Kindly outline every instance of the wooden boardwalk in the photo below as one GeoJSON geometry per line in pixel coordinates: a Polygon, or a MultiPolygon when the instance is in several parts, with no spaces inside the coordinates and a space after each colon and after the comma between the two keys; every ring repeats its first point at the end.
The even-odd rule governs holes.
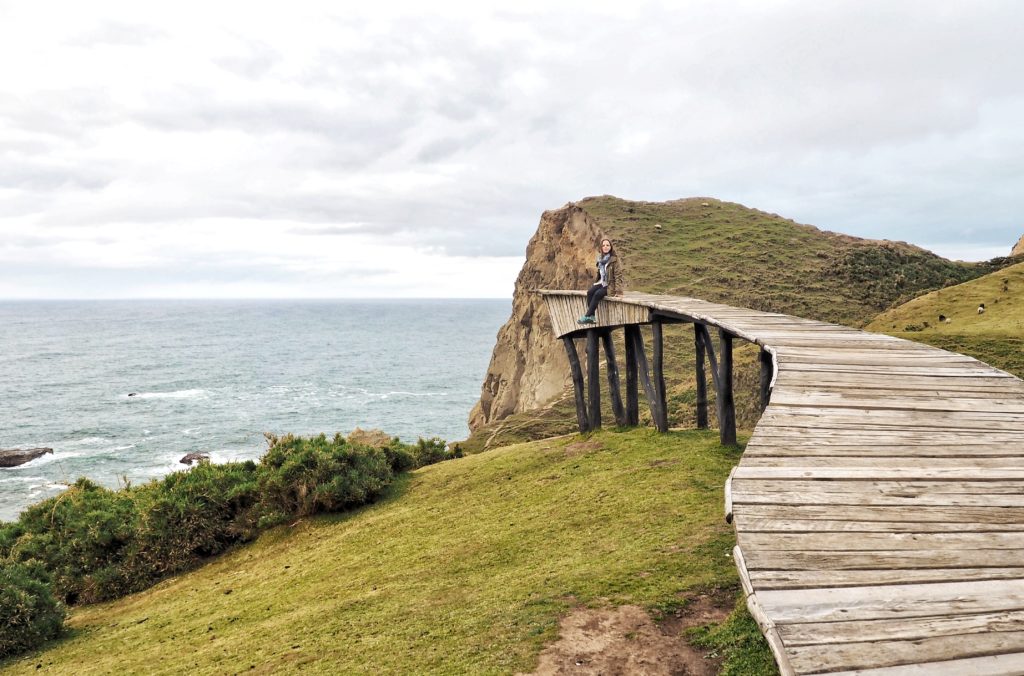
{"type": "MultiPolygon", "coordinates": [[[[892,337],[785,315],[755,311],[686,298],[631,293],[621,301],[605,302],[606,322],[640,321],[637,309],[651,321],[661,317],[713,326],[760,345],[775,357],[770,400],[727,487],[727,506],[737,530],[736,560],[752,612],[769,641],[783,674],[915,674],[919,675],[1024,674],[1024,381],[971,358],[892,337]]],[[[583,300],[567,292],[547,301],[555,332],[579,330],[572,322],[583,300]],[[567,307],[563,317],[553,300],[567,307]]]]}

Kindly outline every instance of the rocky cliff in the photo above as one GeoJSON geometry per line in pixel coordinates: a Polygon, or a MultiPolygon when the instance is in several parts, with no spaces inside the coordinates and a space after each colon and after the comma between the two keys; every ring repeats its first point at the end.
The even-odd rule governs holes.
{"type": "Polygon", "coordinates": [[[542,296],[533,292],[537,289],[584,289],[592,282],[594,261],[599,241],[605,235],[585,211],[573,202],[559,209],[543,212],[537,232],[527,246],[526,261],[515,283],[512,313],[508,322],[500,329],[479,400],[470,415],[469,426],[474,431],[483,424],[537,407],[562,392],[569,381],[568,363],[563,346],[553,335],[549,318],[542,296]]]}
{"type": "Polygon", "coordinates": [[[1010,255],[1013,256],[1024,256],[1024,237],[1023,235],[1013,248],[1010,255]]]}

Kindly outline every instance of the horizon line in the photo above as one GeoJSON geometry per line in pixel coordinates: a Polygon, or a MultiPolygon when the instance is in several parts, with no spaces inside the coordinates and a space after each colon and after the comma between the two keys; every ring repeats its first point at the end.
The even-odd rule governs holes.
{"type": "Polygon", "coordinates": [[[465,297],[443,296],[420,297],[414,296],[359,297],[206,297],[118,297],[105,298],[87,297],[77,298],[73,297],[59,298],[46,297],[32,298],[8,298],[0,297],[0,302],[97,302],[114,301],[118,302],[133,301],[278,301],[282,302],[293,301],[399,301],[426,301],[449,300],[467,301],[484,300],[512,300],[512,296],[502,297],[465,297]]]}

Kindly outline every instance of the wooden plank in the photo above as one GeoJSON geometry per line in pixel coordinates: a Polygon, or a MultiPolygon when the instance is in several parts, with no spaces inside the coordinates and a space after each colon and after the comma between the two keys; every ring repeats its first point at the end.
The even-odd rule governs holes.
{"type": "MultiPolygon", "coordinates": [[[[1008,567],[1004,568],[939,568],[880,570],[876,569],[864,570],[754,570],[749,573],[752,586],[759,590],[791,590],[830,587],[872,586],[898,584],[911,584],[1013,579],[1024,578],[1024,567],[1008,567]]],[[[783,625],[790,627],[798,627],[803,625],[783,625]]],[[[906,623],[905,619],[896,623],[906,623]]]]}
{"type": "Polygon", "coordinates": [[[953,380],[939,376],[906,376],[895,380],[884,375],[841,374],[837,377],[823,377],[819,374],[813,374],[789,372],[779,372],[776,379],[776,388],[804,388],[819,391],[829,391],[849,389],[879,390],[895,393],[903,392],[952,391],[964,396],[970,393],[1018,396],[1024,394],[1024,385],[1019,382],[1003,378],[961,378],[953,380]]]}
{"type": "Polygon", "coordinates": [[[927,467],[878,468],[874,467],[864,468],[843,467],[839,468],[774,467],[748,467],[740,465],[734,474],[735,479],[810,480],[889,480],[898,481],[941,480],[978,482],[1005,481],[1016,481],[1024,488],[1024,468],[993,468],[959,467],[945,468],[927,467]]]}
{"type": "Polygon", "coordinates": [[[967,364],[941,367],[928,365],[918,366],[911,364],[900,366],[873,366],[800,363],[791,363],[786,364],[785,370],[796,372],[825,373],[847,373],[860,375],[871,374],[919,376],[942,376],[958,378],[975,377],[1014,378],[1010,374],[1000,375],[1001,372],[990,367],[978,366],[967,364]]]}
{"type": "MultiPolygon", "coordinates": [[[[899,514],[892,514],[893,521],[864,521],[850,518],[845,509],[837,513],[833,509],[832,518],[810,518],[760,519],[747,516],[743,511],[747,506],[742,507],[737,516],[737,510],[732,508],[731,493],[729,497],[731,514],[738,530],[745,536],[760,534],[776,535],[782,533],[841,533],[845,535],[855,533],[919,534],[924,533],[971,533],[1024,532],[1024,523],[991,523],[976,521],[928,522],[895,520],[899,514]]],[[[916,511],[897,508],[889,508],[895,512],[916,511]]],[[[744,540],[745,546],[750,542],[744,540]]]]}
{"type": "Polygon", "coordinates": [[[814,531],[810,532],[775,532],[769,533],[744,531],[738,534],[737,541],[744,551],[757,550],[761,552],[772,551],[869,552],[882,550],[891,551],[909,550],[922,551],[945,550],[1024,550],[1024,531],[1002,532],[907,533],[843,532],[814,531]]]}
{"type": "Polygon", "coordinates": [[[1024,498],[1024,481],[1010,479],[999,481],[970,480],[953,478],[937,480],[897,480],[868,478],[819,480],[809,479],[747,479],[737,476],[732,480],[735,495],[771,495],[776,493],[804,491],[809,494],[843,494],[871,496],[925,497],[929,496],[986,495],[995,497],[1002,495],[1016,495],[1024,498]]]}
{"type": "Polygon", "coordinates": [[[938,551],[902,550],[866,552],[814,551],[763,551],[752,549],[743,551],[751,570],[874,570],[949,568],[1002,568],[1019,566],[1024,556],[1024,550],[958,550],[938,551]]]}
{"type": "Polygon", "coordinates": [[[788,624],[779,626],[779,634],[789,646],[798,646],[871,641],[908,640],[946,636],[963,636],[973,634],[1024,631],[1024,610],[1007,611],[945,617],[931,617],[788,624]]]}
{"type": "Polygon", "coordinates": [[[1024,432],[1024,419],[1010,415],[957,412],[930,413],[926,412],[888,411],[871,411],[851,410],[843,414],[837,409],[822,409],[820,413],[813,410],[794,412],[783,412],[771,408],[763,415],[760,425],[774,425],[790,427],[809,427],[819,432],[849,430],[870,430],[880,428],[893,431],[917,432],[935,430],[973,432],[985,437],[989,432],[1024,432]]]}
{"type": "Polygon", "coordinates": [[[831,672],[830,676],[1007,676],[1024,674],[1024,652],[954,660],[929,662],[920,664],[904,665],[867,670],[831,672]]]}
{"type": "Polygon", "coordinates": [[[912,640],[881,641],[788,647],[787,652],[793,668],[799,673],[810,673],[842,670],[868,669],[917,663],[986,656],[993,654],[1024,651],[1024,631],[1004,631],[981,634],[975,633],[952,640],[947,636],[923,638],[912,640]]]}
{"type": "Polygon", "coordinates": [[[745,482],[733,481],[733,507],[742,504],[814,505],[854,506],[861,505],[916,507],[921,506],[980,506],[989,505],[1003,507],[1024,507],[1024,494],[1015,493],[991,495],[983,491],[971,494],[965,493],[934,493],[912,490],[909,485],[904,491],[895,490],[890,495],[875,491],[853,492],[828,492],[824,491],[812,492],[798,490],[774,492],[752,492],[745,482]]]}
{"type": "Polygon", "coordinates": [[[875,521],[888,523],[901,522],[918,525],[927,531],[927,524],[939,524],[952,525],[955,529],[959,524],[984,523],[993,527],[1000,524],[1015,529],[1024,525],[1024,507],[1003,507],[986,505],[974,506],[948,506],[944,505],[920,506],[912,510],[897,507],[872,505],[846,506],[839,514],[831,505],[806,505],[748,504],[736,507],[734,500],[735,519],[774,519],[795,521],[801,519],[829,520],[842,518],[855,522],[868,522],[875,521]]]}
{"type": "MultiPolygon", "coordinates": [[[[924,468],[955,468],[1004,469],[1017,470],[1024,469],[1024,448],[1012,456],[995,456],[962,453],[954,446],[948,447],[945,455],[928,454],[930,450],[917,447],[917,454],[897,456],[876,453],[861,446],[843,447],[840,453],[810,456],[803,454],[800,449],[790,450],[769,446],[756,446],[750,454],[745,452],[740,465],[746,468],[777,467],[784,462],[787,467],[815,469],[826,468],[860,468],[875,467],[883,469],[924,468]]],[[[984,445],[982,449],[993,448],[984,445]]]]}
{"type": "Polygon", "coordinates": [[[833,365],[837,366],[864,365],[884,367],[905,365],[914,367],[955,368],[962,364],[968,367],[982,365],[978,360],[961,355],[906,352],[902,353],[894,351],[886,355],[878,351],[866,351],[854,353],[849,351],[822,351],[822,353],[808,354],[780,349],[778,353],[781,364],[788,365],[833,365]]]}
{"type": "Polygon", "coordinates": [[[1010,431],[987,431],[979,435],[975,430],[893,427],[878,429],[839,428],[823,429],[819,426],[789,425],[774,421],[770,423],[759,424],[748,443],[748,447],[770,442],[782,445],[822,447],[826,445],[839,446],[853,443],[864,447],[877,446],[922,445],[926,446],[961,443],[968,446],[976,446],[1018,444],[1009,450],[1014,454],[1019,453],[1021,436],[1020,432],[1010,431]]]}
{"type": "Polygon", "coordinates": [[[913,392],[905,390],[870,390],[858,388],[814,389],[783,387],[776,390],[776,403],[780,405],[793,406],[801,405],[852,408],[893,408],[940,411],[945,410],[986,410],[1004,412],[1024,412],[1024,395],[999,396],[989,392],[975,393],[963,393],[950,390],[942,392],[924,391],[913,392]]]}
{"type": "MultiPolygon", "coordinates": [[[[778,625],[792,623],[925,617],[939,615],[953,616],[980,613],[1020,610],[1024,609],[1024,579],[999,580],[909,585],[893,585],[792,590],[767,590],[757,593],[759,601],[778,625]]],[[[747,557],[746,562],[749,569],[756,568],[747,557]]]]}
{"type": "Polygon", "coordinates": [[[897,410],[930,412],[943,412],[950,411],[970,413],[992,413],[1024,415],[1024,397],[1016,398],[967,398],[955,397],[941,398],[924,396],[920,397],[887,393],[883,391],[876,396],[859,397],[826,393],[810,393],[800,396],[780,393],[775,402],[778,406],[793,408],[834,408],[876,411],[897,410]]]}

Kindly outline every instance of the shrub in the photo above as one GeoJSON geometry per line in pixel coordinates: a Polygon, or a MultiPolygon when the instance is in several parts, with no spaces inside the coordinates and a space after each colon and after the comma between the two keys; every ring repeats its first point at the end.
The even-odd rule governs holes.
{"type": "Polygon", "coordinates": [[[382,449],[351,445],[339,434],[330,441],[322,434],[317,437],[306,439],[289,435],[282,437],[270,437],[271,445],[261,461],[259,488],[264,523],[272,523],[291,516],[306,516],[325,511],[334,511],[367,503],[377,496],[392,480],[392,469],[382,449]]]}
{"type": "Polygon", "coordinates": [[[401,443],[396,437],[389,445],[381,448],[391,468],[394,473],[400,473],[414,469],[419,466],[418,459],[409,446],[401,443]]]}
{"type": "Polygon", "coordinates": [[[455,450],[450,452],[445,441],[437,437],[434,437],[428,440],[418,439],[414,450],[416,457],[418,466],[423,466],[436,463],[456,457],[461,457],[461,450],[455,450]]]}
{"type": "Polygon", "coordinates": [[[66,603],[86,602],[109,597],[97,589],[98,580],[111,581],[119,578],[119,565],[124,548],[131,542],[135,529],[135,508],[131,490],[112,491],[81,478],[61,494],[32,506],[23,512],[18,523],[22,533],[10,548],[10,559],[25,562],[36,560],[44,564],[52,576],[54,592],[66,603]]]}
{"type": "Polygon", "coordinates": [[[0,561],[0,628],[0,658],[35,648],[44,642],[59,635],[65,615],[65,609],[54,596],[44,568],[40,563],[26,564],[0,561]]]}
{"type": "Polygon", "coordinates": [[[257,464],[250,462],[215,465],[203,462],[187,471],[177,472],[137,490],[135,499],[137,515],[134,539],[123,566],[132,591],[144,588],[160,577],[186,569],[202,558],[220,553],[233,544],[253,538],[257,531],[257,464]]]}

